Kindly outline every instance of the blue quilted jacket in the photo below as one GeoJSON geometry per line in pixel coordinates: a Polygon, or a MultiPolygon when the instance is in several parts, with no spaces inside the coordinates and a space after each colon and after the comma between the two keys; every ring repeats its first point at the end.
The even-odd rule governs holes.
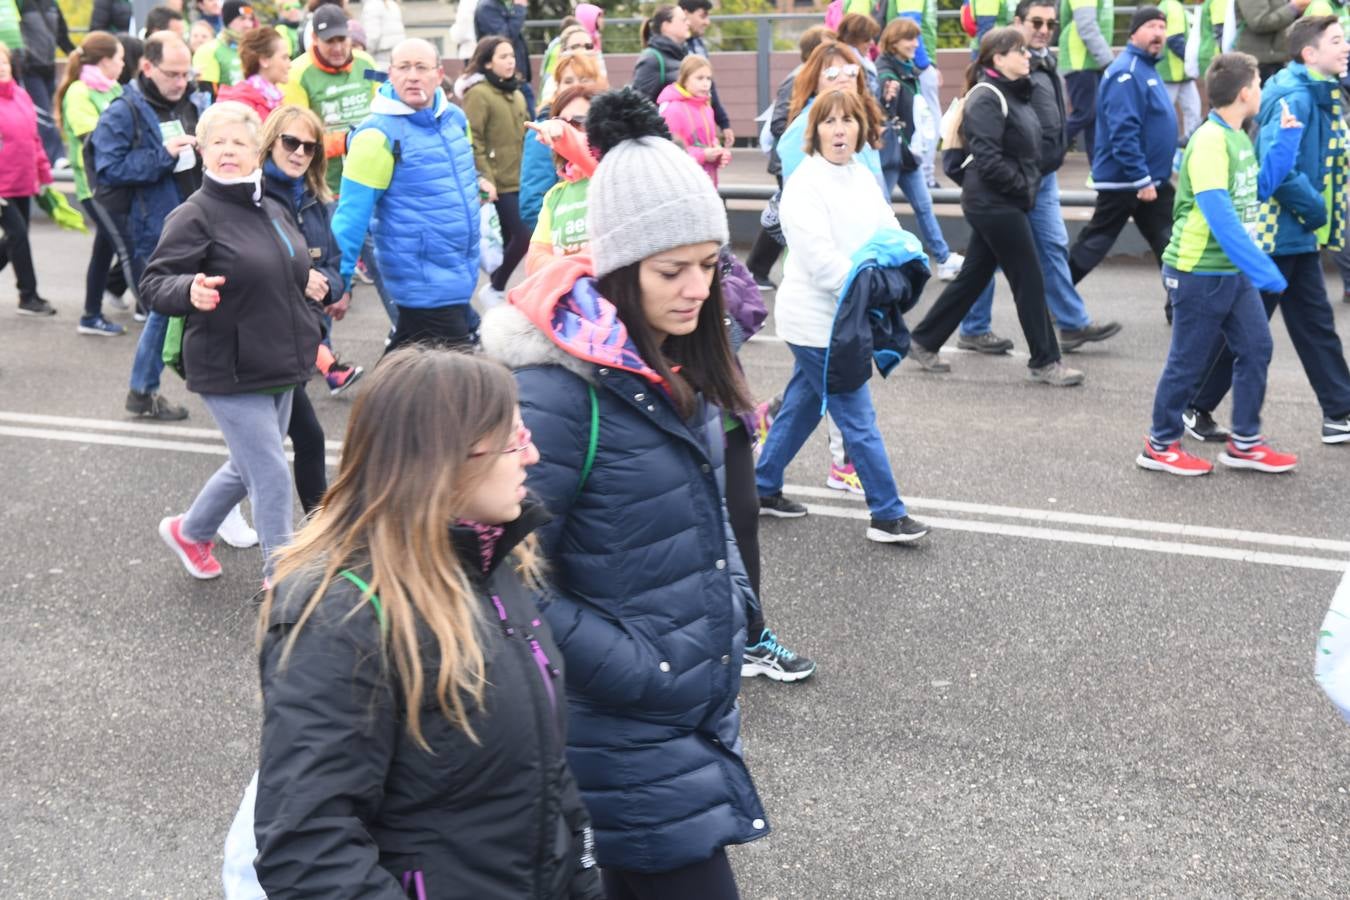
{"type": "Polygon", "coordinates": [[[613,307],[580,284],[569,294],[583,257],[571,257],[541,271],[484,319],[483,348],[516,370],[522,415],[542,458],[530,471],[528,485],[556,517],[540,533],[557,593],[544,612],[567,662],[568,757],[593,820],[599,864],[630,871],[663,872],[708,859],[719,847],[752,841],[769,833],[763,809],[741,754],[737,699],[749,585],[725,516],[720,479],[723,439],[720,416],[712,406],[686,424],[658,386],[617,348],[627,337],[613,329],[613,307]],[[572,320],[557,317],[557,335],[580,323],[596,353],[565,349],[536,323],[550,319],[550,304],[571,303],[572,320]],[[592,388],[598,429],[593,467],[582,482],[592,420],[592,388]]]}

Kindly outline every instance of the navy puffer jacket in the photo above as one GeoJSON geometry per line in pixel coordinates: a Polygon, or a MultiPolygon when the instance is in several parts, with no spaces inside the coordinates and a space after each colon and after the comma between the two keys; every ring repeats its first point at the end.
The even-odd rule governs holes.
{"type": "MultiPolygon", "coordinates": [[[[528,485],[556,517],[539,534],[550,565],[557,596],[544,611],[566,660],[569,708],[568,757],[593,820],[599,865],[630,871],[664,872],[707,859],[720,847],[750,841],[769,833],[764,812],[741,754],[737,698],[749,585],[726,523],[719,479],[722,453],[721,418],[712,407],[691,426],[684,423],[661,389],[639,374],[568,355],[514,305],[496,308],[483,320],[483,348],[516,371],[522,415],[542,458],[530,471],[528,485]],[[592,420],[589,386],[594,387],[598,414],[598,440],[593,467],[579,491],[592,420]]],[[[570,259],[537,274],[531,282],[558,278],[570,259]]]]}

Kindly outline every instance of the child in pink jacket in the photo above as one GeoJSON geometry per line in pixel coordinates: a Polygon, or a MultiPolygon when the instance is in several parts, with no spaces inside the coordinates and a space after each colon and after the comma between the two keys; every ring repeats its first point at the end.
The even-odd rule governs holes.
{"type": "Polygon", "coordinates": [[[658,97],[659,111],[666,122],[675,141],[685,147],[687,151],[705,170],[716,186],[718,179],[718,170],[730,162],[731,150],[721,146],[711,104],[712,72],[711,63],[705,58],[691,54],[681,64],[677,80],[665,88],[658,97]]]}

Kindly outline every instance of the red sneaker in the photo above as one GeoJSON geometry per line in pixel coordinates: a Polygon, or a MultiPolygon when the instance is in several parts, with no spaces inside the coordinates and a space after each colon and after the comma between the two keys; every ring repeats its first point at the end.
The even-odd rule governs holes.
{"type": "Polygon", "coordinates": [[[1224,451],[1219,457],[1220,462],[1232,468],[1248,469],[1268,473],[1281,473],[1290,471],[1296,467],[1298,460],[1296,455],[1278,452],[1263,443],[1245,451],[1238,449],[1230,438],[1224,451]]]}
{"type": "Polygon", "coordinates": [[[1145,469],[1183,476],[1198,476],[1210,473],[1213,468],[1213,464],[1183,450],[1179,440],[1174,442],[1161,452],[1154,450],[1149,440],[1146,437],[1143,450],[1136,459],[1137,465],[1145,469]]]}
{"type": "Polygon", "coordinates": [[[178,557],[190,575],[201,580],[211,580],[221,575],[221,566],[212,554],[213,542],[195,542],[188,540],[182,535],[181,528],[182,516],[162,518],[158,530],[161,538],[178,557]]]}

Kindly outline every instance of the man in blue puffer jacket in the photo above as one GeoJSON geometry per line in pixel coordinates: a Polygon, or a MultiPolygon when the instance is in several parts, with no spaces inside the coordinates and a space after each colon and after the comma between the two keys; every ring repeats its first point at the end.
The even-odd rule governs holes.
{"type": "Polygon", "coordinates": [[[433,46],[419,39],[407,39],[392,50],[388,84],[382,86],[371,105],[371,116],[354,130],[344,168],[339,201],[333,220],[333,231],[342,253],[341,273],[348,291],[372,216],[377,219],[373,232],[375,256],[386,287],[398,308],[398,320],[386,351],[406,343],[425,341],[462,346],[477,344],[478,316],[469,304],[479,277],[479,181],[463,112],[449,103],[440,87],[440,62],[433,46]]]}
{"type": "MultiPolygon", "coordinates": [[[[1350,373],[1327,293],[1320,248],[1340,249],[1346,241],[1346,189],[1350,163],[1346,149],[1347,128],[1342,118],[1342,93],[1339,81],[1350,55],[1340,21],[1332,15],[1300,18],[1288,31],[1289,48],[1295,60],[1268,81],[1262,91],[1257,149],[1264,157],[1279,134],[1282,112],[1286,109],[1304,125],[1296,162],[1263,211],[1258,237],[1289,285],[1283,293],[1264,293],[1262,297],[1268,319],[1279,306],[1292,342],[1323,413],[1321,440],[1327,444],[1350,443],[1350,373]]],[[[1183,417],[1191,437],[1209,441],[1226,441],[1228,433],[1216,425],[1211,415],[1232,384],[1234,355],[1225,345],[1216,353],[1207,378],[1183,417]]]]}
{"type": "Polygon", "coordinates": [[[1097,114],[1091,177],[1097,194],[1092,220],[1081,230],[1069,253],[1069,267],[1075,285],[1103,260],[1131,217],[1159,262],[1170,240],[1175,192],[1170,180],[1178,138],[1176,114],[1165,85],[1155,66],[1165,52],[1166,16],[1155,6],[1140,6],[1131,19],[1129,42],[1121,55],[1107,68],[1098,91],[1097,114]]]}

